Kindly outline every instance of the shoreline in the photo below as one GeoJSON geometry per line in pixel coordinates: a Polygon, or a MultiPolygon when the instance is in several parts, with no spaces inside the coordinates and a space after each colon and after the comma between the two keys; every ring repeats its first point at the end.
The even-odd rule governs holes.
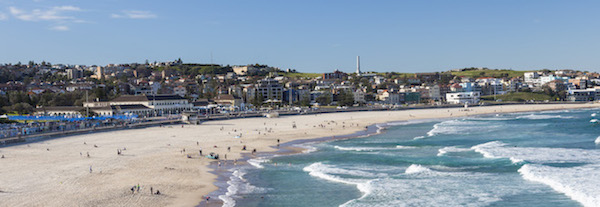
{"type": "MultiPolygon", "coordinates": [[[[283,143],[278,146],[269,146],[276,151],[265,152],[255,155],[248,153],[242,155],[244,162],[242,162],[241,166],[230,166],[225,169],[210,171],[218,176],[213,183],[216,186],[221,186],[217,189],[209,194],[211,198],[216,198],[228,192],[229,184],[227,182],[231,179],[232,173],[231,169],[243,167],[250,167],[251,164],[246,161],[253,159],[261,160],[266,159],[271,159],[278,156],[286,156],[295,155],[303,153],[309,153],[309,149],[296,146],[297,145],[312,143],[312,144],[339,140],[364,138],[383,133],[386,129],[390,127],[392,123],[405,123],[410,124],[411,121],[422,122],[420,121],[426,122],[478,116],[484,115],[497,114],[524,113],[531,112],[554,111],[568,110],[564,108],[559,109],[555,108],[551,109],[537,109],[521,111],[494,112],[488,113],[480,113],[455,117],[435,118],[413,119],[389,121],[385,122],[375,123],[368,125],[366,130],[362,131],[358,131],[348,134],[320,137],[316,138],[298,139],[283,143]]],[[[206,206],[222,206],[225,202],[220,199],[217,201],[212,201],[210,204],[203,201],[197,205],[197,207],[206,206]]],[[[594,106],[577,108],[567,108],[576,110],[581,109],[598,108],[600,105],[596,104],[594,106]]]]}
{"type": "MultiPolygon", "coordinates": [[[[465,111],[460,108],[422,109],[390,111],[353,112],[284,116],[274,119],[262,118],[250,118],[208,121],[200,125],[181,125],[103,132],[71,136],[67,139],[54,139],[19,145],[0,148],[0,154],[6,155],[6,159],[0,159],[0,163],[3,167],[0,171],[0,199],[4,201],[0,206],[72,205],[137,206],[197,206],[203,204],[204,196],[228,188],[218,184],[220,171],[215,171],[216,165],[214,161],[198,155],[198,149],[202,149],[204,153],[215,152],[230,161],[243,158],[246,152],[249,158],[261,157],[264,153],[271,154],[300,142],[328,141],[334,136],[338,139],[364,130],[365,126],[381,123],[428,119],[433,120],[485,114],[523,112],[585,108],[599,108],[600,104],[544,104],[542,105],[509,105],[472,107],[470,111],[465,111]],[[128,189],[138,183],[142,186],[142,191],[146,194],[132,194],[128,189]],[[160,190],[162,195],[154,196],[149,194],[149,187],[160,190]],[[124,147],[128,149],[123,151],[124,155],[117,155],[116,150],[124,147]],[[258,156],[252,156],[249,152],[257,148],[258,156]],[[275,148],[277,139],[281,140],[280,149],[275,148]],[[89,151],[92,157],[79,156],[89,151]],[[87,172],[92,165],[95,173],[87,172]],[[245,145],[249,146],[246,151],[240,149],[245,145]]],[[[210,204],[217,201],[216,197],[211,196],[210,204]]],[[[294,153],[294,149],[288,149],[290,153],[294,153]]]]}

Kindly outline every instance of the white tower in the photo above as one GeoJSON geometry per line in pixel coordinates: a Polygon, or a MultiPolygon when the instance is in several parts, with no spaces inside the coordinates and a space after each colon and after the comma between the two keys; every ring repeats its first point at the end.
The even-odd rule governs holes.
{"type": "Polygon", "coordinates": [[[357,56],[357,65],[356,74],[360,76],[361,75],[360,66],[360,56],[357,56]]]}

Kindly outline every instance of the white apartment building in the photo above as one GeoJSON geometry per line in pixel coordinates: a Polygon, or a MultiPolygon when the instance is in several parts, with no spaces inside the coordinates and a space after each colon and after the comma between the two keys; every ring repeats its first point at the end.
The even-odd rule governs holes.
{"type": "Polygon", "coordinates": [[[480,92],[459,92],[455,93],[447,93],[446,96],[446,101],[450,104],[462,104],[466,103],[471,104],[475,104],[479,102],[480,98],[480,92]]]}

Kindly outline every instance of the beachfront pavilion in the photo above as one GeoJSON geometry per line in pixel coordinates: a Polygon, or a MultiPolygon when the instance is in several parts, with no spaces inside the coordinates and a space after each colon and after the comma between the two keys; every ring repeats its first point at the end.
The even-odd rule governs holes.
{"type": "Polygon", "coordinates": [[[111,107],[116,106],[123,112],[127,111],[129,113],[137,114],[141,116],[159,116],[169,114],[179,114],[185,111],[189,110],[193,108],[193,104],[189,103],[187,99],[177,95],[147,95],[123,95],[112,100],[109,103],[111,107]]]}

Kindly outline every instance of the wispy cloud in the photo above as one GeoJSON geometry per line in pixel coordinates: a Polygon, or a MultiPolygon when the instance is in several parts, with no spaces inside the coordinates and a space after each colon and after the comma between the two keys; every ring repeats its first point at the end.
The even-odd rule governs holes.
{"type": "Polygon", "coordinates": [[[0,21],[5,20],[9,19],[8,18],[8,15],[4,14],[6,13],[1,13],[0,11],[0,21]]]}
{"type": "Polygon", "coordinates": [[[56,26],[50,27],[51,30],[62,31],[67,31],[71,29],[67,26],[63,25],[60,25],[56,26]]]}
{"type": "Polygon", "coordinates": [[[38,9],[34,9],[30,11],[25,11],[21,9],[14,7],[9,7],[10,13],[16,18],[20,20],[27,21],[57,21],[61,20],[63,21],[72,20],[76,20],[75,16],[70,16],[63,14],[66,12],[74,12],[81,11],[81,9],[77,7],[71,6],[56,6],[46,10],[38,9]]]}
{"type": "MultiPolygon", "coordinates": [[[[9,11],[11,15],[15,18],[19,20],[33,22],[51,22],[55,25],[48,28],[51,30],[62,31],[67,31],[71,29],[66,25],[74,23],[82,23],[86,21],[68,14],[75,12],[80,12],[83,10],[81,8],[74,6],[66,5],[64,6],[56,6],[44,9],[24,10],[13,6],[9,7],[9,11]]],[[[0,17],[1,20],[1,14],[0,17]]]]}
{"type": "Polygon", "coordinates": [[[120,18],[139,19],[152,19],[157,18],[157,15],[153,13],[150,11],[130,10],[125,10],[118,14],[111,14],[110,17],[113,18],[120,18]]]}

